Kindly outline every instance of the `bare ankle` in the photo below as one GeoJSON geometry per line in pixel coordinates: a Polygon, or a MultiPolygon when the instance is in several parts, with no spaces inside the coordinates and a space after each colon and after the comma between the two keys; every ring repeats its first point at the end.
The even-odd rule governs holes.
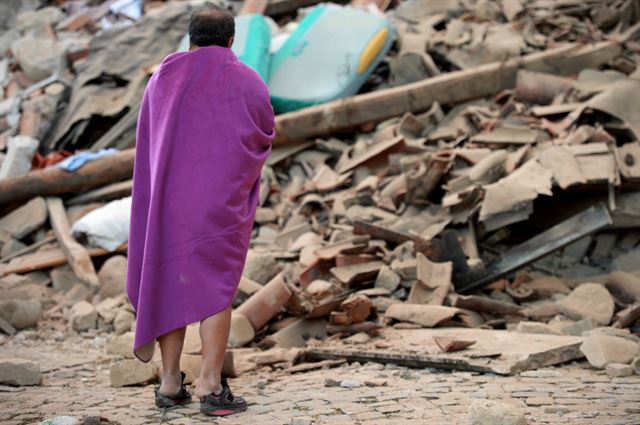
{"type": "Polygon", "coordinates": [[[220,379],[210,378],[211,379],[202,378],[202,377],[198,379],[197,384],[195,388],[195,394],[199,397],[203,397],[210,394],[218,394],[222,392],[222,387],[220,379]]]}

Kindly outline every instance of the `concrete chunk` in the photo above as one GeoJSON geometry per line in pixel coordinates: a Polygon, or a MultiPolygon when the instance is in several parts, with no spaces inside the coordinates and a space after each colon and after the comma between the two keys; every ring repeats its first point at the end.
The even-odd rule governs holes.
{"type": "Polygon", "coordinates": [[[0,301],[0,317],[9,323],[18,330],[35,326],[40,318],[42,311],[41,303],[39,301],[31,300],[23,300],[14,299],[8,300],[0,301]]]}
{"type": "Polygon", "coordinates": [[[548,325],[544,323],[531,321],[522,321],[517,324],[516,331],[520,333],[529,333],[548,334],[552,334],[559,335],[560,333],[548,325]]]}
{"type": "Polygon", "coordinates": [[[31,200],[21,207],[4,216],[0,220],[0,230],[4,230],[10,233],[13,238],[17,239],[21,239],[41,227],[46,221],[48,216],[46,202],[42,197],[36,197],[31,200]]]}
{"type": "Polygon", "coordinates": [[[39,385],[41,381],[41,372],[38,364],[32,361],[22,359],[10,358],[0,359],[0,384],[18,386],[39,385]]]}
{"type": "Polygon", "coordinates": [[[375,283],[375,287],[383,288],[388,290],[391,292],[395,291],[398,287],[401,281],[401,277],[389,267],[385,265],[379,270],[375,283]]]}
{"type": "Polygon", "coordinates": [[[122,334],[131,330],[131,326],[135,321],[135,315],[129,311],[124,309],[118,311],[116,316],[114,320],[114,327],[116,334],[122,334]]]}
{"type": "Polygon", "coordinates": [[[468,411],[470,418],[471,425],[526,425],[527,421],[523,411],[515,405],[494,400],[479,399],[481,400],[474,400],[469,407],[468,411]]]}
{"type": "Polygon", "coordinates": [[[0,167],[0,179],[19,176],[26,174],[31,170],[33,157],[39,145],[38,139],[28,136],[21,135],[9,139],[6,157],[4,158],[0,167]]]}
{"type": "Polygon", "coordinates": [[[591,365],[597,368],[604,368],[611,363],[617,363],[630,364],[634,357],[640,355],[640,349],[638,344],[623,338],[612,336],[593,333],[580,345],[580,351],[584,354],[591,365]]]}
{"type": "Polygon", "coordinates": [[[589,318],[593,319],[596,323],[607,326],[610,322],[614,312],[614,302],[611,295],[603,285],[595,283],[584,283],[575,288],[568,296],[558,301],[558,306],[562,313],[569,317],[577,320],[589,318]]]}
{"type": "Polygon", "coordinates": [[[40,81],[52,75],[65,69],[67,64],[66,57],[66,53],[64,44],[49,38],[41,38],[25,37],[13,43],[12,49],[15,53],[21,68],[28,77],[34,81],[40,81]]]}
{"type": "Polygon", "coordinates": [[[101,298],[114,297],[125,292],[127,263],[127,258],[121,255],[117,255],[108,259],[101,268],[98,274],[98,278],[101,286],[100,293],[101,298]]]}
{"type": "Polygon", "coordinates": [[[110,376],[111,386],[116,387],[143,384],[156,380],[156,371],[154,366],[149,363],[143,363],[137,360],[126,359],[117,362],[111,365],[110,370],[110,376]]]}
{"type": "Polygon", "coordinates": [[[125,358],[134,358],[133,352],[134,340],[134,332],[128,332],[121,335],[118,335],[111,339],[106,345],[106,352],[109,354],[121,356],[125,358]]]}
{"type": "Polygon", "coordinates": [[[81,301],[73,305],[69,314],[69,321],[73,330],[80,332],[95,328],[97,321],[97,313],[95,307],[86,301],[81,301]]]}

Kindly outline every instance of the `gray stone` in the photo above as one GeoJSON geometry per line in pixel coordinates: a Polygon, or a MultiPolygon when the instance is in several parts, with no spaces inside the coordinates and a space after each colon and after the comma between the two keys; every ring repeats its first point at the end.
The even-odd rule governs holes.
{"type": "Polygon", "coordinates": [[[52,281],[52,285],[54,289],[62,292],[66,292],[72,289],[76,284],[80,284],[84,285],[84,283],[80,280],[69,266],[65,265],[66,266],[57,267],[51,271],[50,276],[52,281]]]}
{"type": "Polygon", "coordinates": [[[108,324],[113,322],[118,314],[118,308],[121,303],[120,299],[112,298],[106,298],[98,303],[95,308],[98,315],[104,322],[108,324]]]}
{"type": "Polygon", "coordinates": [[[39,140],[29,136],[20,135],[11,138],[8,142],[7,153],[0,167],[0,179],[5,179],[11,177],[17,177],[28,173],[31,169],[34,155],[39,146],[39,140]]]}
{"type": "Polygon", "coordinates": [[[111,386],[116,387],[143,384],[156,380],[156,369],[151,363],[143,363],[137,360],[125,359],[112,364],[110,368],[110,376],[111,386]]]}
{"type": "Polygon", "coordinates": [[[86,301],[81,301],[75,304],[74,304],[69,313],[69,321],[73,330],[80,332],[96,328],[97,320],[97,313],[94,307],[86,301]]]}
{"type": "Polygon", "coordinates": [[[98,277],[101,286],[100,295],[102,299],[109,297],[115,297],[125,292],[127,263],[127,258],[121,255],[117,255],[108,259],[103,265],[98,273],[98,277]]]}
{"type": "Polygon", "coordinates": [[[10,233],[13,238],[17,239],[21,239],[39,228],[43,226],[48,216],[47,208],[45,200],[41,197],[35,197],[24,205],[11,212],[0,219],[0,230],[4,230],[10,233]]]}
{"type": "Polygon", "coordinates": [[[243,272],[243,276],[263,285],[265,284],[281,270],[275,258],[275,254],[257,252],[253,250],[249,250],[246,260],[243,272]]]}
{"type": "Polygon", "coordinates": [[[468,409],[471,425],[526,425],[527,421],[524,413],[521,409],[514,405],[495,400],[477,399],[472,402],[468,409]]]}
{"type": "Polygon", "coordinates": [[[61,73],[67,67],[66,56],[66,52],[64,44],[49,38],[41,38],[25,37],[13,43],[12,48],[15,54],[20,67],[28,77],[37,82],[57,73],[61,73]]]}
{"type": "Polygon", "coordinates": [[[520,333],[550,334],[559,335],[560,333],[548,325],[544,323],[531,321],[522,321],[517,324],[516,331],[520,333]]]}
{"type": "Polygon", "coordinates": [[[617,328],[609,326],[604,327],[597,327],[590,331],[586,331],[582,336],[588,336],[592,334],[599,334],[613,336],[623,338],[631,341],[635,343],[640,344],[640,337],[630,332],[629,328],[617,328]]]}
{"type": "Polygon", "coordinates": [[[122,309],[117,312],[114,322],[114,327],[116,334],[120,335],[131,330],[131,326],[135,321],[135,315],[129,311],[122,309]]]}
{"type": "Polygon", "coordinates": [[[575,288],[569,295],[557,302],[558,306],[562,313],[571,318],[578,320],[587,318],[591,318],[597,323],[603,325],[609,325],[614,312],[614,300],[608,291],[603,285],[595,283],[584,283],[575,288]]]}
{"type": "Polygon", "coordinates": [[[353,379],[345,379],[340,382],[340,387],[345,388],[350,388],[348,389],[354,388],[358,388],[363,386],[363,382],[359,380],[353,379]]]}
{"type": "Polygon", "coordinates": [[[636,375],[640,375],[640,356],[638,356],[633,359],[630,366],[631,366],[633,370],[636,375]]]}
{"type": "Polygon", "coordinates": [[[25,248],[26,246],[25,244],[15,239],[11,238],[2,245],[2,249],[0,251],[0,257],[3,258],[7,257],[12,254],[16,252],[25,248]]]}
{"type": "Polygon", "coordinates": [[[25,300],[13,299],[0,301],[0,317],[11,324],[17,330],[36,326],[41,316],[42,310],[41,302],[34,300],[25,300]]]}
{"type": "Polygon", "coordinates": [[[38,10],[26,11],[19,14],[16,18],[15,25],[17,29],[24,31],[32,29],[37,29],[50,26],[54,26],[59,22],[65,19],[66,15],[58,8],[53,6],[49,6],[38,10]]]}
{"type": "Polygon", "coordinates": [[[580,346],[580,351],[584,354],[591,365],[597,368],[604,368],[611,363],[617,363],[630,364],[634,357],[640,355],[640,349],[638,344],[623,338],[613,336],[591,333],[580,346]]]}
{"type": "Polygon", "coordinates": [[[23,359],[9,358],[0,359],[0,384],[18,386],[39,385],[42,379],[39,365],[35,362],[23,359]]]}
{"type": "Polygon", "coordinates": [[[13,28],[5,32],[0,32],[0,56],[5,56],[15,41],[19,40],[22,36],[19,30],[13,28]]]}
{"type": "Polygon", "coordinates": [[[375,283],[375,287],[387,289],[391,292],[395,291],[398,287],[401,281],[401,277],[389,267],[385,265],[379,271],[375,283]]]}
{"type": "Polygon", "coordinates": [[[608,376],[615,377],[624,377],[632,375],[634,372],[633,367],[627,364],[617,363],[608,363],[605,369],[608,376]]]}
{"type": "Polygon", "coordinates": [[[598,325],[593,319],[587,318],[588,319],[583,319],[575,322],[569,325],[562,327],[561,332],[562,334],[581,336],[585,332],[592,330],[598,325]]]}
{"type": "Polygon", "coordinates": [[[107,353],[110,354],[124,357],[125,358],[134,358],[133,352],[134,336],[134,332],[128,332],[121,335],[118,335],[113,338],[107,343],[106,348],[107,353]]]}

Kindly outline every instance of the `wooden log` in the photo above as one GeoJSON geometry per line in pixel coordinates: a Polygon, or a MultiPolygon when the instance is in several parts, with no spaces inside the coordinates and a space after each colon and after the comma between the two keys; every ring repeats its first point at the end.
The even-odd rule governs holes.
{"type": "Polygon", "coordinates": [[[134,148],[104,157],[88,163],[75,172],[69,172],[60,168],[54,167],[33,171],[25,175],[0,180],[0,205],[6,205],[11,202],[22,201],[41,195],[49,196],[89,190],[112,182],[131,178],[133,174],[133,167],[135,152],[134,148]]]}
{"type": "Polygon", "coordinates": [[[257,292],[255,293],[236,310],[238,314],[244,315],[251,323],[256,331],[260,329],[272,318],[278,313],[287,302],[291,296],[291,292],[286,285],[284,281],[284,273],[280,272],[276,276],[257,292]]]}
{"type": "Polygon", "coordinates": [[[91,257],[85,248],[75,240],[71,234],[70,226],[67,219],[67,215],[62,200],[56,197],[47,198],[47,203],[51,225],[62,250],[65,254],[70,265],[77,277],[91,287],[95,288],[99,288],[99,282],[91,257]]]}
{"type": "Polygon", "coordinates": [[[573,44],[508,60],[504,62],[495,62],[470,69],[443,74],[421,81],[393,88],[386,89],[342,99],[280,115],[276,119],[277,142],[293,142],[327,135],[359,126],[366,123],[379,122],[411,111],[415,113],[425,111],[436,101],[442,104],[454,104],[494,94],[502,90],[515,87],[517,71],[520,69],[564,75],[576,73],[584,68],[597,66],[609,62],[621,53],[621,45],[615,41],[607,41],[585,46],[581,46],[573,44]]]}

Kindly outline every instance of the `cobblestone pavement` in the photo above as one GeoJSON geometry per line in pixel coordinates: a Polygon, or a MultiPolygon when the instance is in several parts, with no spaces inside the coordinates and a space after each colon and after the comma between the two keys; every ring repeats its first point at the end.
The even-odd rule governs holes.
{"type": "Polygon", "coordinates": [[[0,356],[25,358],[38,361],[43,371],[43,386],[24,388],[0,387],[0,424],[32,424],[44,419],[67,414],[80,419],[86,415],[99,415],[122,424],[148,424],[164,422],[171,424],[253,424],[258,425],[281,424],[469,424],[467,409],[475,398],[488,398],[512,403],[522,408],[531,424],[640,424],[640,376],[612,378],[602,372],[584,368],[585,362],[527,372],[511,377],[463,372],[450,372],[373,364],[350,364],[337,368],[292,375],[264,370],[249,373],[230,381],[233,391],[246,397],[250,405],[247,412],[224,419],[208,418],[199,413],[197,403],[162,413],[153,407],[153,386],[118,388],[109,387],[109,357],[103,354],[104,338],[68,337],[62,340],[23,333],[22,340],[0,340],[0,356]],[[387,381],[387,386],[347,388],[325,386],[325,378],[387,381]]]}

